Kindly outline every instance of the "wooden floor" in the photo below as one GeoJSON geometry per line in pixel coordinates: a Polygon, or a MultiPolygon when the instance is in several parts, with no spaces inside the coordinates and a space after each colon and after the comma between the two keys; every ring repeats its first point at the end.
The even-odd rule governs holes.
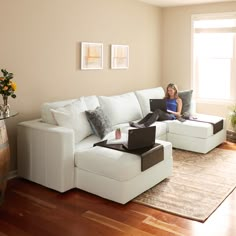
{"type": "MultiPolygon", "coordinates": [[[[54,235],[58,236],[62,235],[91,236],[116,236],[123,235],[146,236],[150,235],[167,236],[232,236],[236,235],[236,190],[232,193],[210,217],[206,222],[202,223],[190,220],[170,214],[148,207],[131,202],[125,205],[121,205],[101,198],[77,189],[72,190],[62,194],[30,182],[19,178],[8,181],[7,190],[4,203],[0,208],[0,236],[11,235],[17,236],[30,235],[38,235],[43,236],[54,235]]],[[[220,146],[220,148],[236,150],[236,144],[226,142],[220,146]]]]}

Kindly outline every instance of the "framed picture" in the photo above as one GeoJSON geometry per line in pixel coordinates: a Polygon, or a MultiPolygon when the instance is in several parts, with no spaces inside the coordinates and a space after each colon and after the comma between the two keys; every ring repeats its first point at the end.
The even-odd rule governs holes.
{"type": "Polygon", "coordinates": [[[127,45],[112,45],[111,48],[111,68],[114,69],[128,69],[129,65],[129,46],[127,45]]]}
{"type": "Polygon", "coordinates": [[[88,70],[99,69],[103,69],[103,44],[101,43],[95,43],[81,42],[81,70],[88,70]]]}

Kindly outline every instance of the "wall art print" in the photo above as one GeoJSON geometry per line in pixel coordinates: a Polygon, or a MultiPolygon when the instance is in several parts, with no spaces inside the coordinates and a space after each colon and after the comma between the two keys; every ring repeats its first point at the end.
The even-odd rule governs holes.
{"type": "Polygon", "coordinates": [[[101,43],[97,43],[81,42],[81,70],[90,70],[103,69],[103,44],[101,43]]]}
{"type": "Polygon", "coordinates": [[[129,46],[127,45],[111,45],[111,68],[114,69],[128,69],[129,67],[129,46]]]}

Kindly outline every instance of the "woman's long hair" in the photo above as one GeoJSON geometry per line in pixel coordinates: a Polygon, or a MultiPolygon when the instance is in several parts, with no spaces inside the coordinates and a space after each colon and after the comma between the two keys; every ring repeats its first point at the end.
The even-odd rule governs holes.
{"type": "Polygon", "coordinates": [[[178,89],[177,85],[173,84],[174,83],[169,83],[167,86],[165,96],[166,99],[169,99],[170,97],[168,93],[168,88],[171,88],[175,90],[175,98],[177,99],[179,97],[178,94],[178,89]]]}

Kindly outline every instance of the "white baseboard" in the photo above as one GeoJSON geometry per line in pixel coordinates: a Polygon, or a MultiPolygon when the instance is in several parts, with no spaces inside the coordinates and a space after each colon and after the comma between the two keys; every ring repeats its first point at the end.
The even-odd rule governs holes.
{"type": "Polygon", "coordinates": [[[12,170],[14,171],[9,171],[8,175],[8,179],[10,179],[14,178],[18,176],[17,174],[17,170],[12,170]]]}

